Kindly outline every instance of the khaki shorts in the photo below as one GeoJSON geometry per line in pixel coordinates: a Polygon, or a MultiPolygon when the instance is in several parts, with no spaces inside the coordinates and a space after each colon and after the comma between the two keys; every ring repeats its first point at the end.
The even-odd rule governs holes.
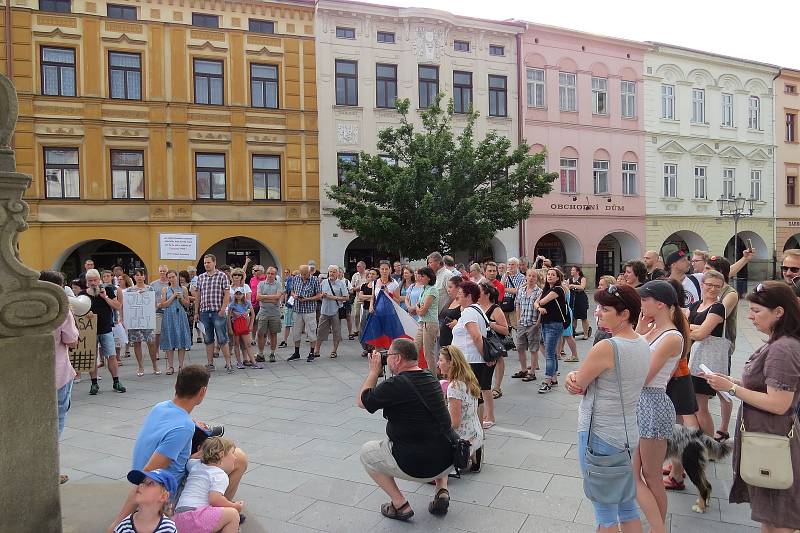
{"type": "Polygon", "coordinates": [[[399,479],[426,483],[442,477],[447,476],[452,469],[451,465],[441,473],[433,477],[425,478],[418,478],[412,477],[401,470],[391,452],[392,443],[387,439],[377,441],[368,441],[362,447],[360,453],[360,459],[365,469],[399,479]]]}
{"type": "Polygon", "coordinates": [[[259,316],[257,319],[257,335],[278,334],[281,330],[281,320],[279,316],[259,316]]]}
{"type": "Polygon", "coordinates": [[[318,341],[322,342],[327,341],[329,332],[333,332],[333,340],[335,344],[341,341],[341,319],[336,315],[325,315],[321,314],[319,318],[319,324],[317,332],[318,341]]]}
{"type": "Polygon", "coordinates": [[[154,332],[157,336],[161,334],[162,323],[163,317],[163,313],[156,313],[156,323],[154,332]]]}
{"type": "Polygon", "coordinates": [[[514,341],[518,351],[526,351],[537,352],[539,349],[541,341],[541,323],[537,323],[530,326],[518,326],[514,335],[514,341]]]}

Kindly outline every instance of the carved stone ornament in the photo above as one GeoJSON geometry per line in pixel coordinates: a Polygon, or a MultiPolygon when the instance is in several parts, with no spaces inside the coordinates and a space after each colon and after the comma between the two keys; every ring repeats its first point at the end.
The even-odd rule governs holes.
{"type": "Polygon", "coordinates": [[[19,259],[18,234],[27,229],[28,204],[22,200],[23,194],[30,184],[31,176],[16,172],[14,153],[9,144],[15,127],[18,111],[16,92],[10,81],[0,74],[0,338],[27,336],[51,332],[64,321],[67,311],[67,300],[64,291],[55,285],[38,281],[39,273],[23,264],[19,259]]]}
{"type": "Polygon", "coordinates": [[[422,27],[417,27],[414,42],[414,52],[418,60],[429,62],[437,62],[440,60],[446,36],[444,30],[440,28],[433,29],[422,27]]]}
{"type": "Polygon", "coordinates": [[[359,145],[359,125],[352,123],[337,123],[337,142],[341,145],[359,145]]]}

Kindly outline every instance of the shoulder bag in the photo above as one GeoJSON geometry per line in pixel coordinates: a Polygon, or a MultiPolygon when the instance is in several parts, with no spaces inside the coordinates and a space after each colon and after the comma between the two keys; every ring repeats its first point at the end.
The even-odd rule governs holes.
{"type": "Polygon", "coordinates": [[[690,375],[697,376],[702,372],[699,365],[704,364],[714,372],[727,373],[728,363],[728,356],[731,345],[730,341],[725,337],[726,323],[728,321],[723,318],[723,330],[721,338],[710,335],[700,341],[696,341],[691,345],[689,360],[690,375]]]}
{"type": "Polygon", "coordinates": [[[631,450],[628,435],[621,381],[621,363],[618,346],[612,337],[611,342],[614,350],[615,366],[622,410],[622,415],[626,436],[626,442],[625,449],[612,455],[605,456],[595,455],[592,448],[592,433],[594,413],[596,407],[597,390],[595,386],[595,401],[593,405],[589,429],[587,446],[585,454],[586,470],[583,477],[583,484],[584,492],[588,499],[594,502],[609,504],[617,504],[636,499],[636,487],[631,462],[631,450]]]}
{"type": "Polygon", "coordinates": [[[777,490],[787,490],[794,484],[793,467],[791,452],[791,440],[794,436],[794,416],[790,415],[791,426],[787,436],[769,433],[746,431],[743,414],[748,410],[743,403],[742,419],[740,424],[741,448],[739,474],[743,481],[751,486],[777,490]]]}
{"type": "MultiPolygon", "coordinates": [[[[448,423],[446,428],[442,425],[444,435],[452,447],[453,453],[453,464],[457,469],[466,469],[469,463],[471,444],[468,440],[461,439],[450,424],[449,414],[447,419],[448,423]]],[[[432,417],[436,420],[436,416],[424,400],[422,396],[408,377],[399,373],[398,377],[403,379],[414,392],[419,400],[432,417]]]]}
{"type": "MultiPolygon", "coordinates": [[[[338,311],[338,319],[346,319],[347,315],[347,311],[348,311],[342,303],[342,302],[337,301],[338,311]]],[[[337,294],[330,281],[330,279],[327,279],[331,293],[335,296],[345,296],[344,294],[340,295],[337,294]]]]}
{"type": "Polygon", "coordinates": [[[507,356],[507,350],[503,342],[503,337],[492,330],[489,326],[489,321],[482,309],[474,304],[468,307],[473,308],[480,313],[486,324],[486,336],[483,337],[482,356],[485,362],[494,362],[502,357],[507,356]]]}
{"type": "MultiPolygon", "coordinates": [[[[570,312],[566,300],[566,295],[563,296],[564,302],[564,307],[563,311],[559,302],[561,296],[555,290],[553,287],[552,292],[556,292],[557,296],[555,300],[556,304],[562,319],[562,326],[565,330],[571,325],[570,312]]],[[[562,293],[564,290],[562,287],[562,293]]]]}
{"type": "MultiPolygon", "coordinates": [[[[501,310],[506,313],[514,312],[515,308],[515,295],[506,292],[502,301],[500,305],[501,310]]],[[[509,276],[507,278],[510,288],[516,288],[513,282],[513,277],[509,276]]]]}

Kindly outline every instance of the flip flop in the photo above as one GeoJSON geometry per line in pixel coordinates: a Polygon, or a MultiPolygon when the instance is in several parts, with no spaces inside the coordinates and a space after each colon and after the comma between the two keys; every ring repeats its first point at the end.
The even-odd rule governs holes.
{"type": "Polygon", "coordinates": [[[173,367],[169,367],[167,371],[166,370],[166,375],[173,375],[174,373],[174,369],[173,367]]]}
{"type": "Polygon", "coordinates": [[[492,395],[493,399],[498,399],[502,397],[503,395],[502,390],[499,388],[497,388],[492,390],[492,395]]]}
{"type": "Polygon", "coordinates": [[[137,376],[140,377],[141,377],[145,374],[144,373],[143,371],[139,371],[138,373],[137,371],[137,376]]]}
{"type": "Polygon", "coordinates": [[[483,421],[482,426],[485,429],[489,429],[494,426],[496,425],[496,423],[492,421],[483,421]]]}
{"type": "Polygon", "coordinates": [[[330,357],[330,358],[334,359],[337,358],[337,353],[335,352],[331,352],[330,357]]]}

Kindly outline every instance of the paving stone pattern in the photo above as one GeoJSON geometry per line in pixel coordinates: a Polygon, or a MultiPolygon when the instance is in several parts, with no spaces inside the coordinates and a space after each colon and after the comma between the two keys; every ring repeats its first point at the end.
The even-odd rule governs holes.
{"type": "MultiPolygon", "coordinates": [[[[426,511],[434,487],[405,481],[399,483],[417,513],[410,523],[399,523],[380,516],[379,507],[389,498],[369,480],[359,461],[358,452],[364,441],[384,437],[385,420],[355,407],[355,395],[366,373],[366,364],[355,341],[343,341],[335,361],[326,357],[331,344],[323,344],[323,356],[310,364],[303,359],[286,364],[290,349],[279,350],[279,361],[261,370],[240,370],[229,376],[219,370],[213,374],[206,399],[192,415],[198,419],[225,425],[226,434],[249,454],[250,465],[237,497],[246,501],[247,520],[240,530],[244,533],[357,532],[378,531],[530,533],[541,532],[593,532],[593,510],[583,494],[574,441],[578,400],[559,389],[547,395],[537,394],[538,382],[524,383],[509,376],[519,368],[515,352],[508,358],[502,398],[496,401],[497,425],[486,433],[486,463],[482,472],[450,481],[451,507],[446,517],[434,517],[426,511]]],[[[90,397],[88,376],[73,389],[72,406],[60,447],[62,472],[71,478],[61,489],[65,533],[102,531],[114,517],[129,487],[125,479],[137,430],[152,405],[172,397],[174,377],[164,375],[136,377],[135,358],[125,359],[120,375],[128,393],[113,393],[109,373],[102,368],[101,393],[90,397]]],[[[749,506],[727,504],[732,471],[728,461],[708,466],[708,475],[714,487],[712,504],[702,516],[690,510],[697,492],[687,479],[687,491],[669,494],[669,532],[684,533],[701,531],[705,533],[757,531],[757,524],[750,520],[749,506]]],[[[737,373],[762,338],[747,320],[745,304],[740,306],[739,335],[733,368],[737,373]]],[[[203,345],[196,344],[190,353],[191,363],[206,363],[203,345]]],[[[578,341],[581,357],[589,350],[590,341],[578,341]]],[[[566,363],[561,366],[562,375],[577,365],[566,363]]],[[[718,414],[719,403],[711,402],[718,414]]]]}

